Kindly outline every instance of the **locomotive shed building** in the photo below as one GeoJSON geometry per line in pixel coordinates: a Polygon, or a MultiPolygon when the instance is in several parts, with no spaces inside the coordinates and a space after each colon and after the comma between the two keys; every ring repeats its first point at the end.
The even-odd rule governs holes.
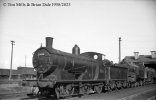
{"type": "Polygon", "coordinates": [[[153,68],[156,70],[156,51],[151,51],[151,55],[139,55],[139,52],[134,52],[134,56],[127,56],[122,60],[129,63],[131,63],[142,66],[146,67],[153,68]]]}
{"type": "MultiPolygon", "coordinates": [[[[34,71],[34,68],[26,67],[18,67],[17,70],[14,70],[13,68],[12,73],[12,79],[20,79],[18,80],[23,79],[32,79],[36,77],[36,71],[34,71]]],[[[0,79],[8,79],[9,78],[10,70],[11,69],[0,69],[0,79]]]]}

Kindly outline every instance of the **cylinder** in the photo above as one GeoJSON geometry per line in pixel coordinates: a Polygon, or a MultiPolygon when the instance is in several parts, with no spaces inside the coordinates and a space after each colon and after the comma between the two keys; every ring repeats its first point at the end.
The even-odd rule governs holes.
{"type": "Polygon", "coordinates": [[[53,38],[51,37],[46,37],[46,47],[48,48],[52,48],[53,40],[53,38]]]}

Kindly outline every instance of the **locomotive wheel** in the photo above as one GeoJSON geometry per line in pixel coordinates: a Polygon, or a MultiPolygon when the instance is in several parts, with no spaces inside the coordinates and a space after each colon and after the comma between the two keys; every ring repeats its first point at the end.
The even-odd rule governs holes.
{"type": "Polygon", "coordinates": [[[143,82],[141,80],[140,82],[140,86],[143,86],[143,82]]]}
{"type": "Polygon", "coordinates": [[[136,87],[140,86],[139,85],[139,82],[136,82],[136,87]]]}
{"type": "Polygon", "coordinates": [[[111,86],[109,84],[108,88],[108,92],[111,92],[112,90],[111,86]]]}
{"type": "Polygon", "coordinates": [[[85,94],[89,94],[88,91],[87,86],[83,86],[85,87],[81,87],[80,90],[81,92],[79,93],[84,95],[85,94]]]}
{"type": "Polygon", "coordinates": [[[133,83],[135,82],[131,83],[131,88],[134,88],[135,87],[135,83],[133,83]]]}
{"type": "Polygon", "coordinates": [[[60,97],[60,93],[58,88],[55,88],[56,98],[59,99],[60,97]]]}
{"type": "Polygon", "coordinates": [[[131,86],[131,83],[128,83],[128,88],[132,87],[131,86]]]}
{"type": "Polygon", "coordinates": [[[123,88],[126,88],[126,84],[127,86],[126,82],[123,82],[123,86],[122,84],[123,88]]]}
{"type": "Polygon", "coordinates": [[[87,94],[88,95],[90,91],[90,90],[89,86],[84,86],[80,88],[80,94],[87,94]]]}
{"type": "Polygon", "coordinates": [[[66,92],[68,96],[75,94],[74,93],[74,89],[71,85],[67,85],[66,88],[66,92]]]}
{"type": "Polygon", "coordinates": [[[112,91],[115,87],[116,86],[114,82],[110,83],[110,87],[112,91]]]}
{"type": "Polygon", "coordinates": [[[134,85],[134,87],[137,87],[137,82],[135,82],[134,85]]]}
{"type": "Polygon", "coordinates": [[[99,94],[102,92],[103,86],[99,85],[100,86],[94,86],[94,91],[98,93],[99,94]]]}
{"type": "Polygon", "coordinates": [[[86,88],[82,87],[80,89],[80,94],[85,94],[85,89],[86,88]]]}

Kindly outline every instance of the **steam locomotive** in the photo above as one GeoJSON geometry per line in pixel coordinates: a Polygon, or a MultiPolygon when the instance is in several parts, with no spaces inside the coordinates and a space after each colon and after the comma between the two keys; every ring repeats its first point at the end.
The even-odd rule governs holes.
{"type": "MultiPolygon", "coordinates": [[[[47,96],[54,95],[58,98],[74,95],[95,93],[99,93],[99,94],[104,91],[110,91],[114,89],[119,89],[128,87],[132,87],[144,85],[145,81],[145,72],[144,68],[140,68],[136,67],[124,62],[125,63],[118,64],[114,64],[110,61],[106,59],[103,59],[104,55],[104,54],[99,53],[95,52],[89,52],[81,53],[80,55],[80,49],[76,44],[73,48],[72,54],[68,53],[52,48],[53,38],[49,37],[46,37],[46,47],[41,47],[37,49],[34,53],[33,58],[33,66],[34,68],[37,72],[37,79],[33,85],[39,89],[38,94],[38,95],[42,95],[47,96]]],[[[29,82],[33,82],[30,79],[29,82]]]]}

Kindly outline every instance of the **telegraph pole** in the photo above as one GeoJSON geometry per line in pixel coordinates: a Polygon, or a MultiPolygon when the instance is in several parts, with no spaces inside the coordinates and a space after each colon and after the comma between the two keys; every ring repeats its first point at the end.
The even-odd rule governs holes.
{"type": "Polygon", "coordinates": [[[26,66],[26,55],[25,57],[25,68],[26,66]]]}
{"type": "Polygon", "coordinates": [[[11,60],[10,69],[9,80],[11,80],[12,76],[12,66],[13,54],[13,45],[16,45],[14,44],[15,42],[16,41],[11,41],[12,46],[11,53],[11,60]]]}
{"type": "Polygon", "coordinates": [[[121,61],[121,37],[119,37],[119,64],[121,61]]]}

